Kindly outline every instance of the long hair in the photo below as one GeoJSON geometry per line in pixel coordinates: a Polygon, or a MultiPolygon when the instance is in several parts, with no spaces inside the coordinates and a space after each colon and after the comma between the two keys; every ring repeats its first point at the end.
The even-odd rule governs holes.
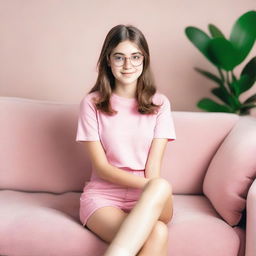
{"type": "Polygon", "coordinates": [[[97,109],[109,115],[117,114],[117,111],[113,109],[110,103],[111,92],[115,89],[115,78],[112,73],[111,69],[108,65],[108,61],[111,53],[114,48],[121,42],[128,40],[136,44],[137,46],[142,52],[144,56],[143,65],[143,70],[140,76],[137,81],[136,94],[135,96],[138,103],[138,112],[142,114],[153,114],[157,112],[160,106],[153,103],[152,99],[154,94],[156,93],[156,88],[154,80],[153,75],[150,68],[150,55],[148,45],[144,36],[142,32],[137,28],[131,25],[124,25],[120,24],[112,28],[108,33],[105,39],[97,64],[98,75],[97,80],[95,84],[89,93],[97,91],[99,93],[99,97],[95,103],[97,109]]]}

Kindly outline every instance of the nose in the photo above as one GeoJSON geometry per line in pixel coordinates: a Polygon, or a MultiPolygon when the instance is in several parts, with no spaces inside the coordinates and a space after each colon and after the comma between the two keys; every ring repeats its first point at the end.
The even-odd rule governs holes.
{"type": "Polygon", "coordinates": [[[124,67],[127,68],[131,67],[132,66],[130,58],[125,58],[124,63],[124,67]]]}

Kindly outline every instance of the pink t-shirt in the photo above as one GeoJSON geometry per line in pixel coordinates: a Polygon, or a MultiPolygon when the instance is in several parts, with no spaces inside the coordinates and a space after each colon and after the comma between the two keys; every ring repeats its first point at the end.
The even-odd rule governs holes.
{"type": "MultiPolygon", "coordinates": [[[[176,139],[175,131],[171,111],[170,103],[167,97],[162,93],[156,92],[152,99],[154,103],[159,105],[163,103],[157,114],[140,114],[137,110],[137,102],[135,98],[125,98],[112,93],[110,100],[112,108],[118,112],[116,115],[110,116],[97,110],[92,100],[92,98],[98,95],[98,92],[92,92],[84,97],[80,104],[80,110],[79,114],[76,141],[100,141],[110,164],[119,168],[130,168],[136,170],[141,170],[145,169],[146,162],[151,144],[153,138],[166,138],[170,141],[176,139]]],[[[95,173],[93,173],[92,177],[95,177],[95,173]]]]}

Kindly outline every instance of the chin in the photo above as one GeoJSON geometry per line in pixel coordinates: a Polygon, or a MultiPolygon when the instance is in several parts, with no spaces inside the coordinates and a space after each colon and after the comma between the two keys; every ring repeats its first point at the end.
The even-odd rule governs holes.
{"type": "Polygon", "coordinates": [[[127,80],[129,79],[125,80],[119,80],[120,83],[125,84],[133,84],[137,82],[137,79],[127,80]]]}

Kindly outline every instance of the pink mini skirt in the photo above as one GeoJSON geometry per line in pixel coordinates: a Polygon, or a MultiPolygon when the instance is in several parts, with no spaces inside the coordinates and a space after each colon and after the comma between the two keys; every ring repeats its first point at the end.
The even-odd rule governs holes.
{"type": "MultiPolygon", "coordinates": [[[[108,206],[116,207],[128,213],[134,206],[140,197],[143,189],[125,187],[120,185],[109,182],[100,178],[98,178],[88,182],[85,186],[82,193],[80,197],[80,211],[79,209],[80,220],[84,226],[85,226],[89,218],[97,209],[108,206]]],[[[135,175],[145,177],[145,173],[144,170],[134,170],[126,168],[127,171],[135,175]]]]}

